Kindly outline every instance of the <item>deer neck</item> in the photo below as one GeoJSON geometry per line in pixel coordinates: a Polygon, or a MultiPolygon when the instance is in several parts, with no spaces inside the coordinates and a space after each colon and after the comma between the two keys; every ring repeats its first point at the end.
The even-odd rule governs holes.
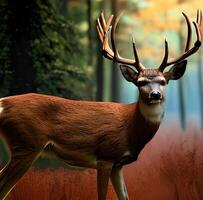
{"type": "Polygon", "coordinates": [[[137,158],[139,154],[144,147],[154,136],[159,128],[162,116],[163,116],[164,110],[163,105],[149,107],[149,105],[144,104],[144,102],[139,98],[138,102],[134,104],[131,104],[130,107],[127,118],[128,118],[127,129],[125,125],[125,130],[127,130],[129,145],[129,149],[133,160],[134,162],[137,158]]]}
{"type": "Polygon", "coordinates": [[[154,104],[147,104],[143,101],[141,97],[139,97],[138,104],[139,110],[141,114],[144,118],[147,121],[151,123],[160,124],[162,119],[164,115],[165,107],[165,103],[164,101],[160,103],[154,104]]]}

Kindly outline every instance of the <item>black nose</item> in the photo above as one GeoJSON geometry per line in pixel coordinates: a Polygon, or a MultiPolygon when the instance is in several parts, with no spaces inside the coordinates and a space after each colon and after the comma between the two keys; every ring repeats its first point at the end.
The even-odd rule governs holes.
{"type": "Polygon", "coordinates": [[[160,100],[161,98],[161,93],[157,91],[153,91],[150,95],[150,98],[153,100],[160,100]]]}

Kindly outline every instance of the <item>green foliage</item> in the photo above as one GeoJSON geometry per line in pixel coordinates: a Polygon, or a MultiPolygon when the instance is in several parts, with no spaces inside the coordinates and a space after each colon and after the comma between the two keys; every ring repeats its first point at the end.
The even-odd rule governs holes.
{"type": "Polygon", "coordinates": [[[33,50],[33,54],[34,66],[37,70],[37,77],[38,91],[56,95],[63,96],[71,98],[80,98],[85,97],[84,88],[85,81],[87,81],[87,76],[84,68],[80,67],[84,64],[84,55],[83,51],[82,46],[79,41],[80,36],[77,30],[72,23],[68,22],[63,16],[58,13],[48,1],[46,2],[38,1],[39,8],[36,12],[35,17],[33,20],[33,25],[36,26],[34,35],[37,35],[40,29],[40,38],[35,38],[32,43],[33,50]]]}
{"type": "MultiPolygon", "coordinates": [[[[80,34],[76,27],[61,14],[56,6],[56,2],[47,0],[32,0],[32,2],[25,2],[23,3],[32,6],[31,25],[32,28],[30,34],[31,34],[32,60],[33,66],[27,66],[35,68],[36,74],[36,87],[38,92],[72,98],[88,98],[85,91],[85,85],[88,81],[87,70],[81,66],[85,66],[85,59],[83,47],[80,42],[80,34]]],[[[10,13],[7,4],[6,0],[1,3],[0,10],[3,14],[0,18],[1,27],[0,34],[0,42],[2,46],[0,50],[0,93],[2,95],[7,95],[10,82],[10,76],[12,73],[9,61],[10,57],[10,41],[9,32],[7,31],[8,27],[7,18],[13,13],[10,13]]]]}

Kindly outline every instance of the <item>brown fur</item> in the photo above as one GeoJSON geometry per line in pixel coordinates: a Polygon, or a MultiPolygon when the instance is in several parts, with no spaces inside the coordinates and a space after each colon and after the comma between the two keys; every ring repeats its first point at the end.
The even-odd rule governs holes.
{"type": "Polygon", "coordinates": [[[57,146],[69,151],[72,153],[77,151],[77,154],[89,156],[96,156],[98,160],[102,159],[114,162],[118,160],[128,149],[137,156],[142,148],[153,136],[159,126],[148,123],[144,127],[142,123],[147,123],[140,114],[135,103],[129,105],[116,103],[96,102],[91,102],[67,100],[62,98],[36,94],[27,94],[6,98],[2,103],[3,109],[3,114],[0,115],[0,124],[3,134],[10,146],[18,141],[22,148],[26,148],[27,147],[35,149],[38,151],[43,149],[47,143],[53,142],[53,149],[57,146]]]}
{"type": "MultiPolygon", "coordinates": [[[[4,197],[13,186],[13,181],[16,183],[27,170],[32,163],[39,155],[42,151],[47,149],[69,164],[84,167],[102,169],[98,163],[103,162],[110,163],[104,169],[110,169],[112,165],[119,166],[136,161],[138,155],[145,145],[155,134],[160,124],[153,124],[146,121],[140,113],[139,109],[136,103],[132,104],[127,104],[100,102],[74,101],[52,96],[36,94],[26,94],[22,95],[8,97],[2,100],[3,111],[0,115],[0,129],[6,141],[11,152],[11,160],[0,176],[0,200],[4,197]],[[8,172],[10,173],[16,165],[14,172],[19,175],[13,179],[8,177],[8,172]],[[129,156],[124,154],[129,151],[129,156]]],[[[101,171],[97,174],[103,173],[107,174],[110,172],[101,171]]],[[[101,180],[99,185],[103,184],[105,180],[101,180]]]]}

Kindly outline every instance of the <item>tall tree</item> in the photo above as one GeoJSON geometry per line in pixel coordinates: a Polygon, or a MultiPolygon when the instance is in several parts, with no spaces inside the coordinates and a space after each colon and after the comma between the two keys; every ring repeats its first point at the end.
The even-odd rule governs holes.
{"type": "Polygon", "coordinates": [[[183,130],[186,128],[186,117],[185,102],[184,87],[184,79],[182,78],[178,81],[178,85],[179,101],[179,108],[180,118],[181,126],[183,130]]]}
{"type": "Polygon", "coordinates": [[[93,22],[92,17],[92,0],[86,0],[87,2],[87,16],[88,28],[88,32],[87,30],[88,34],[87,34],[88,36],[88,65],[92,65],[93,59],[93,31],[92,20],[93,22]]]}
{"type": "MultiPolygon", "coordinates": [[[[98,34],[96,38],[97,40],[97,60],[96,67],[97,65],[96,72],[96,81],[97,85],[96,98],[98,101],[102,101],[103,99],[103,93],[104,93],[103,89],[104,89],[103,87],[104,73],[103,74],[104,70],[104,64],[103,57],[101,53],[101,51],[102,47],[98,34]]],[[[99,6],[102,9],[100,10],[104,10],[104,2],[101,2],[99,6]]]]}
{"type": "Polygon", "coordinates": [[[10,46],[10,64],[12,72],[12,79],[11,86],[9,91],[10,95],[36,91],[36,83],[35,76],[36,72],[33,67],[32,52],[31,45],[32,37],[31,33],[32,27],[32,23],[31,19],[34,14],[33,11],[37,7],[35,1],[28,1],[24,0],[20,1],[14,1],[8,0],[8,9],[10,12],[8,23],[9,28],[8,29],[11,41],[10,46]]]}
{"type": "MultiPolygon", "coordinates": [[[[113,101],[117,101],[119,96],[119,89],[118,82],[119,84],[118,77],[118,64],[116,62],[112,62],[112,66],[111,83],[111,100],[113,101]]],[[[113,16],[118,16],[119,6],[119,1],[117,0],[111,0],[111,7],[112,13],[115,15],[113,16]]],[[[118,33],[118,28],[117,31],[118,33]]]]}
{"type": "Polygon", "coordinates": [[[2,95],[17,94],[37,91],[38,92],[52,94],[72,98],[81,98],[87,96],[85,92],[84,86],[87,79],[85,70],[82,66],[83,58],[83,48],[80,43],[78,30],[65,18],[55,6],[60,7],[58,0],[53,1],[45,0],[31,0],[29,1],[23,0],[19,2],[8,0],[2,0],[0,5],[0,9],[4,15],[0,17],[0,21],[2,22],[0,38],[0,42],[3,46],[0,51],[0,62],[4,68],[0,70],[0,79],[1,87],[8,87],[8,90],[1,91],[2,95]]]}
{"type": "MultiPolygon", "coordinates": [[[[186,128],[186,114],[185,103],[184,86],[184,80],[182,77],[178,82],[179,100],[180,118],[181,126],[183,130],[186,128]]],[[[180,51],[184,51],[185,47],[184,40],[183,31],[180,31],[179,36],[179,43],[180,51]]],[[[183,27],[185,23],[182,19],[181,22],[181,29],[179,30],[183,30],[183,27]]],[[[178,3],[181,3],[185,0],[178,0],[178,3]]]]}

